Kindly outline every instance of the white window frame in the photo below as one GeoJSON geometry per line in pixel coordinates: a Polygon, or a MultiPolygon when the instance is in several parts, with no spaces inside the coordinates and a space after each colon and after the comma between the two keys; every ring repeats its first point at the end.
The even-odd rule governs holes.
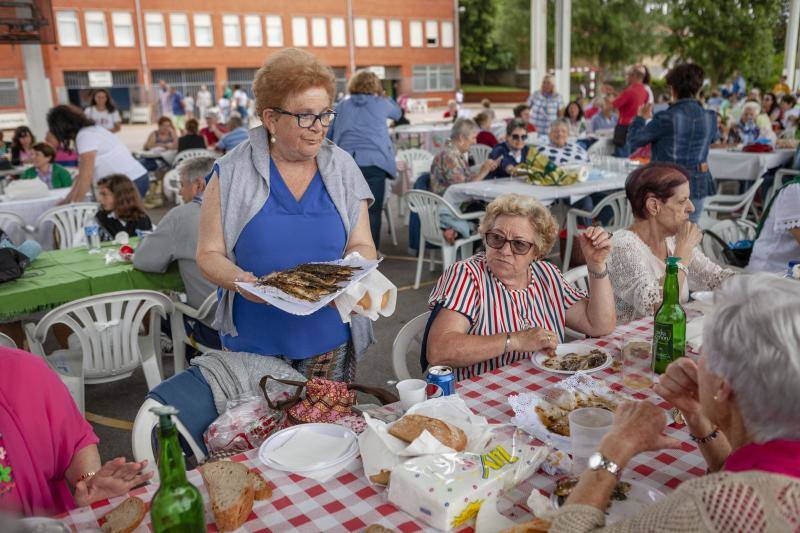
{"type": "Polygon", "coordinates": [[[309,47],[308,22],[306,17],[299,16],[291,18],[292,38],[293,46],[298,47],[309,47]]]}
{"type": "Polygon", "coordinates": [[[131,12],[119,11],[111,12],[112,30],[115,47],[134,47],[136,43],[136,39],[133,22],[133,16],[131,12]],[[128,36],[124,34],[128,32],[128,36]]]}
{"type": "Polygon", "coordinates": [[[387,34],[386,21],[383,19],[372,19],[370,23],[371,41],[373,47],[383,48],[387,46],[387,34]]]}
{"type": "Polygon", "coordinates": [[[424,47],[425,43],[424,30],[422,21],[409,21],[409,43],[411,47],[418,48],[424,47]]]}
{"type": "Polygon", "coordinates": [[[435,20],[426,20],[425,23],[424,41],[426,47],[439,47],[439,31],[438,22],[435,20]],[[430,39],[435,40],[434,44],[430,44],[430,39]]]}
{"type": "Polygon", "coordinates": [[[214,43],[213,22],[212,16],[208,13],[194,13],[192,17],[194,29],[194,42],[196,47],[213,47],[214,43]],[[209,41],[204,40],[199,32],[199,31],[207,29],[209,41]]]}
{"type": "Polygon", "coordinates": [[[175,13],[169,13],[170,37],[172,47],[187,47],[191,46],[191,32],[188,15],[182,12],[175,13]],[[185,41],[178,38],[179,37],[184,37],[179,35],[180,32],[176,31],[176,27],[182,24],[185,26],[185,41]]]}
{"type": "Polygon", "coordinates": [[[222,14],[223,36],[223,44],[227,47],[242,47],[241,17],[239,15],[233,14],[222,14]],[[233,32],[234,23],[236,28],[236,32],[233,32]]]}
{"type": "Polygon", "coordinates": [[[330,41],[332,47],[347,47],[347,33],[345,19],[341,17],[332,17],[330,20],[330,41]]]}
{"type": "Polygon", "coordinates": [[[403,47],[403,25],[402,20],[394,19],[390,19],[388,25],[388,41],[389,47],[395,48],[399,48],[403,47]]]}
{"type": "Polygon", "coordinates": [[[245,45],[248,47],[262,47],[264,42],[263,35],[262,21],[260,15],[244,15],[244,26],[243,26],[245,41],[245,45]],[[249,31],[257,29],[257,31],[249,31]]]}
{"type": "Polygon", "coordinates": [[[163,13],[157,12],[145,12],[144,17],[146,41],[148,47],[166,47],[167,42],[166,29],[163,13]],[[155,30],[151,32],[150,27],[154,24],[160,24],[160,35],[156,35],[154,32],[155,30]]]}
{"type": "Polygon", "coordinates": [[[453,22],[449,21],[442,21],[441,24],[440,37],[441,35],[440,44],[443,48],[454,48],[454,26],[453,22]]]}
{"type": "Polygon", "coordinates": [[[59,45],[63,47],[80,47],[82,43],[80,21],[76,10],[56,10],[55,15],[59,38],[59,45]],[[74,27],[75,39],[71,40],[66,39],[66,32],[62,29],[64,24],[72,24],[74,27]]]}
{"type": "Polygon", "coordinates": [[[86,34],[87,46],[92,47],[109,47],[108,27],[105,12],[94,10],[88,10],[84,12],[84,22],[86,29],[86,34]],[[93,35],[89,27],[96,27],[99,31],[98,35],[93,35]]]}
{"type": "Polygon", "coordinates": [[[355,18],[353,22],[353,26],[354,42],[355,46],[360,48],[369,47],[370,43],[369,40],[369,23],[367,18],[355,18]]]}
{"type": "Polygon", "coordinates": [[[327,23],[326,18],[322,17],[311,17],[311,38],[312,46],[317,47],[328,47],[327,23]]]}
{"type": "Polygon", "coordinates": [[[282,19],[279,15],[267,15],[265,19],[266,43],[267,47],[282,47],[284,41],[282,19]]]}

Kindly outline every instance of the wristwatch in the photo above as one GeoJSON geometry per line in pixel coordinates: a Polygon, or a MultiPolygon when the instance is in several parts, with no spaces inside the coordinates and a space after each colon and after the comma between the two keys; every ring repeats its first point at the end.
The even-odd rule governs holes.
{"type": "Polygon", "coordinates": [[[618,479],[620,478],[622,469],[620,466],[604,457],[600,452],[595,452],[588,458],[588,468],[593,471],[606,470],[618,479]]]}

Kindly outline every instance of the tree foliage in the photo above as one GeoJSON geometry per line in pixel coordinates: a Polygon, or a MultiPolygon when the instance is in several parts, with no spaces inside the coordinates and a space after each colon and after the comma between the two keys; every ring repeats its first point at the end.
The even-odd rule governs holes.
{"type": "Polygon", "coordinates": [[[461,68],[463,72],[477,74],[480,84],[484,84],[486,71],[507,68],[513,65],[513,55],[497,40],[497,34],[494,30],[496,22],[497,5],[496,0],[460,0],[460,52],[461,68]]]}

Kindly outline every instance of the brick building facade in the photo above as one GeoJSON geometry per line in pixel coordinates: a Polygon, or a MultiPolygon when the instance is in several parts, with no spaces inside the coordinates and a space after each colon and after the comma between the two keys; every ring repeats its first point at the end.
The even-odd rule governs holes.
{"type": "MultiPolygon", "coordinates": [[[[52,0],[57,44],[42,45],[42,55],[54,102],[71,102],[84,105],[92,87],[107,87],[123,112],[152,100],[158,79],[164,79],[185,94],[193,94],[205,84],[217,100],[225,83],[249,88],[256,70],[271,53],[292,45],[312,52],[333,68],[340,91],[354,68],[373,67],[383,78],[387,92],[396,96],[403,94],[442,102],[451,97],[458,81],[455,9],[454,0],[311,0],[303,2],[195,0],[52,0]]],[[[2,44],[0,50],[0,111],[25,110],[23,93],[25,70],[20,45],[2,44]]]]}

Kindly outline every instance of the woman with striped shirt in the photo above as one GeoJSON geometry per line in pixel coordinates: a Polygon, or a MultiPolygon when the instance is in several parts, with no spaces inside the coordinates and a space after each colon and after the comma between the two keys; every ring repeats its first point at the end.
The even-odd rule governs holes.
{"type": "Polygon", "coordinates": [[[553,354],[558,343],[563,341],[565,325],[591,336],[606,335],[615,328],[616,318],[613,294],[605,263],[612,247],[609,236],[602,228],[593,227],[578,237],[590,274],[589,295],[571,286],[554,265],[543,260],[554,244],[559,226],[548,210],[534,198],[513,194],[500,197],[490,203],[479,229],[484,237],[487,251],[457,263],[444,272],[428,300],[432,311],[424,356],[431,365],[453,366],[458,380],[469,378],[529,356],[538,350],[553,354]]]}

